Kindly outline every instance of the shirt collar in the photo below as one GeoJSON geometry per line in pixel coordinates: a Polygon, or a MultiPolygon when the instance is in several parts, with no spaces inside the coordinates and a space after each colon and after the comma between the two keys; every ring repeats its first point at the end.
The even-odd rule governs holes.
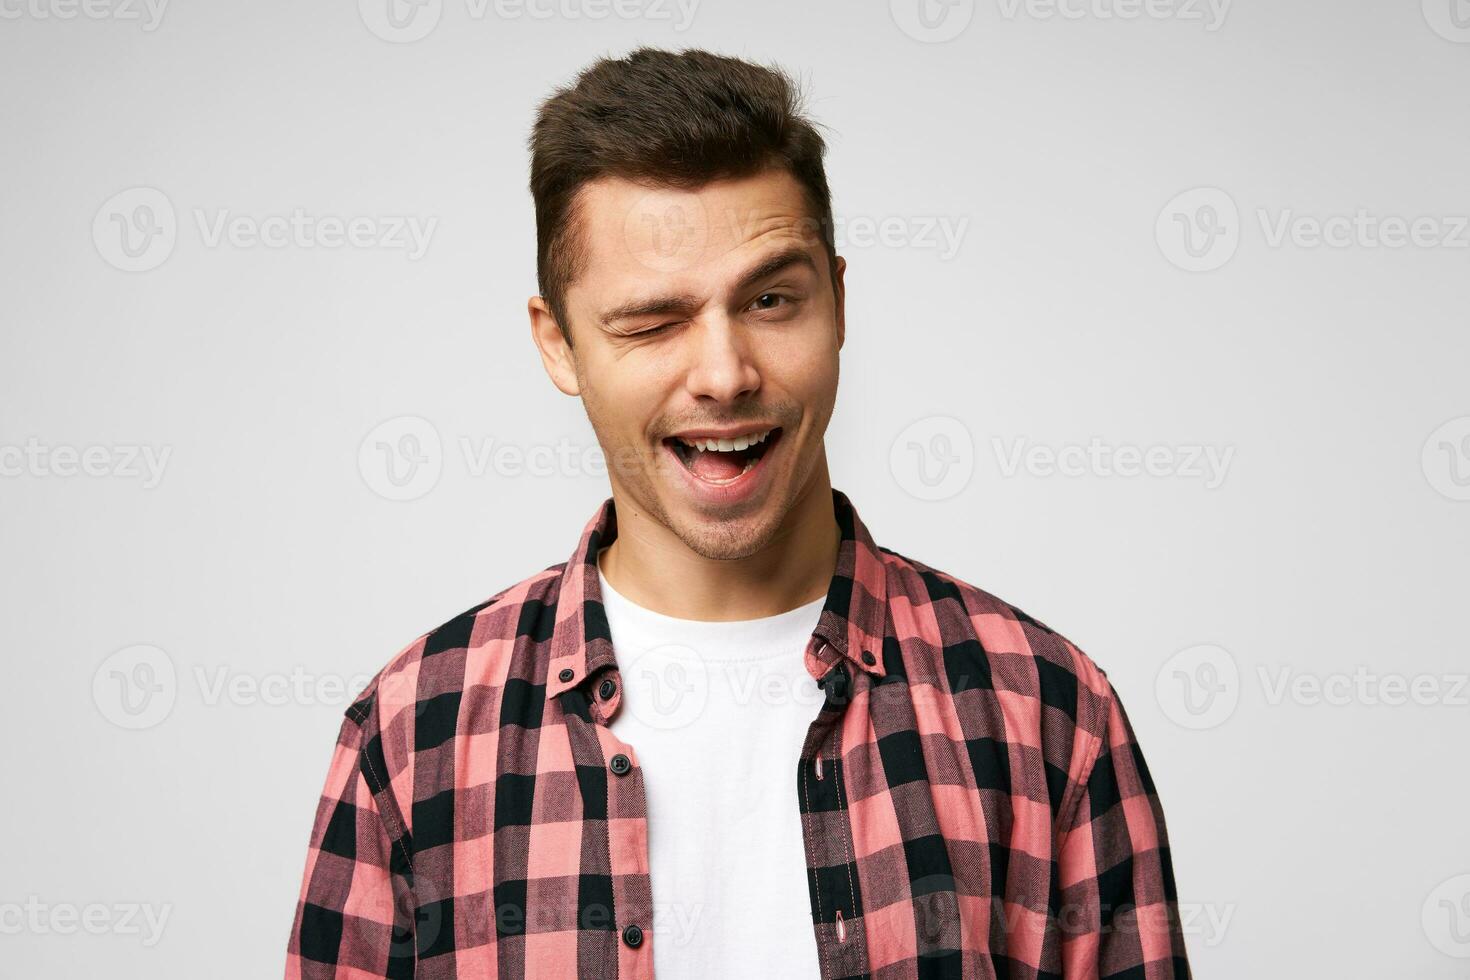
{"type": "MultiPolygon", "coordinates": [[[[857,668],[879,678],[884,677],[883,645],[887,623],[886,567],[882,555],[846,494],[832,487],[833,509],[841,534],[836,567],[828,589],[825,605],[813,634],[857,668]]],[[[564,568],[551,644],[552,659],[546,685],[546,697],[552,698],[578,685],[597,672],[616,663],[598,575],[597,553],[616,539],[617,530],[614,498],[607,498],[585,525],[577,546],[564,568]]],[[[822,657],[805,656],[807,669],[817,680],[828,665],[822,657]]]]}

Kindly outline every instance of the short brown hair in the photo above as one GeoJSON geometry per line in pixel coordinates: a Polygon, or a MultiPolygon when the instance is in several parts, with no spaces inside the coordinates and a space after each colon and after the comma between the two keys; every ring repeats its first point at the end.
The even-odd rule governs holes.
{"type": "Polygon", "coordinates": [[[836,259],[830,193],[823,164],[825,144],[814,123],[803,115],[801,93],[789,75],[776,65],[764,66],[694,48],[676,52],[644,46],[619,59],[602,58],[580,72],[574,84],[560,89],[542,103],[530,137],[531,161],[530,187],[536,211],[538,284],[569,345],[571,327],[566,317],[565,292],[581,270],[587,254],[574,229],[576,192],[587,182],[606,176],[690,189],[717,179],[748,177],[770,167],[786,169],[803,187],[811,217],[820,230],[834,281],[836,259]]]}

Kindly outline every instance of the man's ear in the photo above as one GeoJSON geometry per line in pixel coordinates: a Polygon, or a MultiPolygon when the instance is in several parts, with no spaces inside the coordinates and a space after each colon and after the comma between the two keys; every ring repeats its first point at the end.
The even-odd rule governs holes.
{"type": "Polygon", "coordinates": [[[528,299],[528,310],[533,340],[539,350],[546,372],[558,389],[569,396],[581,395],[574,357],[570,346],[559,324],[544,299],[538,295],[528,299]]]}
{"type": "Polygon", "coordinates": [[[834,289],[835,312],[838,343],[838,350],[842,348],[845,338],[845,286],[844,277],[846,262],[844,257],[837,256],[835,260],[834,289]]]}

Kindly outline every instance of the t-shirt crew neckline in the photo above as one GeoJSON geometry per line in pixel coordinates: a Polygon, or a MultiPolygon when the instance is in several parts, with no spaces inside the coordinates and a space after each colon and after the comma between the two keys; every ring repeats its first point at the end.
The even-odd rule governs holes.
{"type": "Polygon", "coordinates": [[[714,641],[720,659],[765,659],[771,656],[770,641],[783,639],[801,626],[806,631],[814,630],[826,599],[824,595],[793,609],[770,616],[744,620],[724,621],[693,620],[669,616],[637,604],[614,589],[603,575],[599,563],[598,574],[604,602],[622,619],[640,624],[638,632],[665,635],[672,633],[682,636],[692,645],[699,645],[701,641],[714,641]]]}

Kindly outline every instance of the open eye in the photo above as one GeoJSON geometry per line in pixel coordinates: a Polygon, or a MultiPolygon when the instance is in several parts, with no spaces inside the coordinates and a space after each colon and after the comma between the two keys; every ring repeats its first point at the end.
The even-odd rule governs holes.
{"type": "Polygon", "coordinates": [[[770,300],[774,301],[779,300],[784,301],[788,306],[792,301],[791,297],[781,293],[775,292],[767,292],[760,294],[751,304],[761,310],[770,310],[779,308],[776,304],[766,305],[763,301],[770,300]]]}

